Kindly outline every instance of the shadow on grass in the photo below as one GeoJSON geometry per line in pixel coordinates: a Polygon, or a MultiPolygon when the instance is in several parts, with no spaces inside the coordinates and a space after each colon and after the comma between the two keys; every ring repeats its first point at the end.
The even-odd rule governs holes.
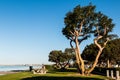
{"type": "Polygon", "coordinates": [[[30,77],[22,79],[23,80],[104,80],[102,79],[94,78],[90,78],[88,77],[89,78],[84,77],[86,78],[76,77],[59,77],[47,76],[39,76],[37,77],[30,77]]]}

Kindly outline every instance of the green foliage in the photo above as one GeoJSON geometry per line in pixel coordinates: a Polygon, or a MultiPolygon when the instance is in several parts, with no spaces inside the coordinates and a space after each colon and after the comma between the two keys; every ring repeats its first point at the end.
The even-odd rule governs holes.
{"type": "Polygon", "coordinates": [[[80,32],[79,29],[80,31],[80,26],[82,26],[82,30],[80,34],[82,34],[82,36],[83,37],[79,38],[79,42],[81,42],[81,40],[86,39],[90,36],[89,34],[91,31],[93,24],[93,20],[92,22],[93,18],[95,9],[95,6],[91,5],[89,5],[84,7],[78,6],[76,6],[73,11],[67,13],[65,19],[64,17],[65,29],[64,27],[62,31],[63,35],[65,35],[68,39],[72,40],[75,35],[73,35],[75,31],[75,30],[79,32],[80,32]]]}
{"type": "Polygon", "coordinates": [[[112,19],[107,17],[107,16],[100,12],[96,12],[95,9],[96,7],[95,6],[90,4],[90,5],[84,7],[78,6],[75,7],[73,11],[67,13],[64,19],[65,26],[66,27],[62,29],[63,36],[64,34],[67,38],[68,39],[72,40],[73,42],[74,40],[73,38],[77,35],[73,34],[76,32],[74,31],[78,31],[80,35],[79,34],[79,38],[78,40],[80,44],[81,42],[82,41],[88,38],[88,36],[89,38],[91,34],[94,34],[94,36],[103,35],[101,36],[105,35],[104,36],[103,38],[105,38],[101,40],[103,40],[107,37],[108,37],[112,38],[111,37],[116,35],[108,35],[108,33],[109,33],[113,30],[114,24],[112,23],[112,19]],[[81,27],[82,25],[82,29],[81,27]]]}
{"type": "Polygon", "coordinates": [[[75,54],[73,50],[74,49],[66,48],[64,52],[55,50],[51,51],[49,55],[49,60],[50,62],[54,62],[56,67],[59,68],[64,68],[68,65],[69,65],[71,61],[75,60],[75,54]]]}
{"type": "Polygon", "coordinates": [[[74,49],[70,48],[66,48],[64,52],[64,56],[66,56],[66,59],[74,61],[75,59],[75,53],[74,49]]]}
{"type": "Polygon", "coordinates": [[[51,65],[44,65],[47,70],[49,71],[53,70],[53,66],[51,65]]]}
{"type": "MultiPolygon", "coordinates": [[[[106,47],[103,51],[101,56],[100,57],[99,62],[104,61],[102,62],[106,62],[109,58],[110,62],[115,62],[120,61],[120,53],[119,55],[120,51],[120,47],[119,42],[120,44],[120,39],[116,39],[109,41],[107,45],[106,46],[106,47]]],[[[91,45],[87,45],[83,51],[82,56],[85,60],[87,60],[91,62],[94,61],[95,58],[97,54],[98,49],[96,45],[92,44],[91,45]]]]}
{"type": "Polygon", "coordinates": [[[61,57],[62,59],[61,54],[62,56],[62,51],[61,51],[53,50],[55,51],[51,51],[49,55],[49,61],[54,62],[61,62],[61,57]]]}
{"type": "Polygon", "coordinates": [[[99,49],[98,48],[95,44],[90,44],[92,45],[87,45],[83,51],[81,56],[82,56],[84,60],[89,60],[87,61],[93,62],[94,61],[96,56],[99,49]]]}

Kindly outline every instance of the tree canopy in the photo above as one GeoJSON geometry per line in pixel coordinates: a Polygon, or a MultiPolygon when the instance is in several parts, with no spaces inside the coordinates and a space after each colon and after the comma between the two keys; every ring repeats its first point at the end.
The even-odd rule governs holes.
{"type": "Polygon", "coordinates": [[[73,50],[74,49],[68,48],[67,47],[63,53],[61,50],[54,50],[49,53],[49,61],[52,62],[56,63],[56,67],[59,68],[66,68],[66,65],[67,67],[70,63],[70,62],[75,60],[75,54],[73,50]]]}

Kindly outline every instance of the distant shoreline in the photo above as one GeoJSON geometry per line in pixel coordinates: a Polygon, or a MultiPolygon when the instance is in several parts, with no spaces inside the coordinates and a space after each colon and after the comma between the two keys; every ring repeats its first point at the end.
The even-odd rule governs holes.
{"type": "Polygon", "coordinates": [[[0,64],[0,66],[41,66],[43,64],[0,64]]]}
{"type": "MultiPolygon", "coordinates": [[[[3,75],[16,73],[21,72],[28,72],[30,68],[30,66],[24,65],[11,65],[1,66],[0,64],[0,76],[3,75]]],[[[33,69],[40,68],[41,68],[41,64],[40,66],[36,65],[38,66],[32,66],[33,69]]]]}

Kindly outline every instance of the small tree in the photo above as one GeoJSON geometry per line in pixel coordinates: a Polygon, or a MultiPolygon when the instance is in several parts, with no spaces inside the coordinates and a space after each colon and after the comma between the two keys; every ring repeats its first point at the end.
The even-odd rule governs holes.
{"type": "MultiPolygon", "coordinates": [[[[68,58],[68,64],[72,65],[72,67],[75,62],[76,58],[75,57],[75,53],[74,49],[70,48],[66,48],[64,52],[66,56],[67,54],[68,58]]],[[[67,65],[67,64],[66,63],[66,65],[67,65]]]]}
{"type": "Polygon", "coordinates": [[[63,60],[61,60],[62,56],[61,58],[62,51],[54,50],[55,51],[51,51],[49,54],[49,61],[51,62],[55,62],[57,67],[61,67],[61,63],[59,63],[63,60]]]}
{"type": "Polygon", "coordinates": [[[96,65],[98,61],[98,59],[102,52],[109,39],[107,37],[109,36],[107,35],[111,30],[112,32],[112,27],[113,29],[114,24],[112,24],[112,19],[110,19],[106,16],[99,12],[95,12],[95,6],[94,6],[90,4],[90,5],[83,7],[79,6],[75,7],[73,11],[72,12],[68,12],[64,20],[65,26],[62,31],[63,35],[65,35],[70,41],[70,43],[71,47],[75,50],[76,58],[76,64],[77,62],[79,73],[80,71],[83,76],[85,73],[88,74],[93,70],[96,65]],[[94,40],[94,44],[99,48],[98,53],[92,66],[90,70],[85,69],[84,61],[80,54],[80,50],[79,46],[81,43],[83,41],[89,37],[90,37],[91,34],[94,34],[95,38],[94,40]],[[72,45],[72,43],[75,43],[75,46],[72,45]],[[100,43],[103,43],[103,45],[98,44],[100,43]]]}
{"type": "Polygon", "coordinates": [[[64,52],[55,50],[50,52],[49,57],[49,61],[51,62],[55,62],[57,67],[61,69],[65,69],[67,65],[68,66],[70,63],[70,61],[73,61],[75,56],[72,50],[73,49],[66,48],[64,52]]]}

